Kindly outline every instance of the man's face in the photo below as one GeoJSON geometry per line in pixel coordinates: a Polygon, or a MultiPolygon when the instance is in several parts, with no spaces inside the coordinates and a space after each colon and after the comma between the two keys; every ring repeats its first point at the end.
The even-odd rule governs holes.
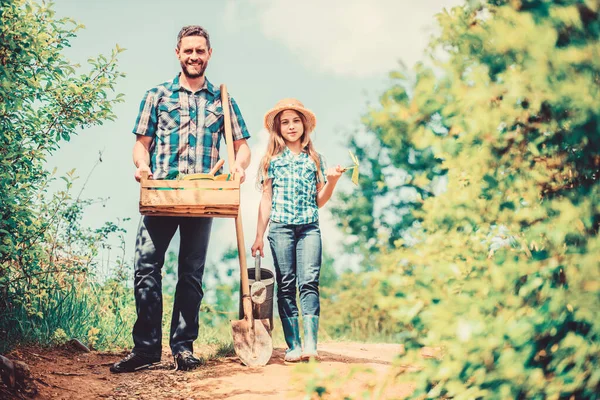
{"type": "Polygon", "coordinates": [[[189,36],[181,39],[180,47],[176,50],[176,54],[181,64],[182,70],[186,77],[191,78],[197,78],[203,76],[212,53],[212,49],[208,48],[205,37],[199,36],[189,36]]]}

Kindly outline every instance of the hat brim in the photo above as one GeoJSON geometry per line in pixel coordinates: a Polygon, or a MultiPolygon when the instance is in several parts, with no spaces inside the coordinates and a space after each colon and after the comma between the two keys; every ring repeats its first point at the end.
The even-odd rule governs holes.
{"type": "Polygon", "coordinates": [[[266,129],[270,132],[275,133],[274,120],[277,114],[283,111],[288,110],[292,110],[302,114],[306,120],[305,132],[310,134],[314,130],[316,126],[316,117],[314,113],[306,108],[294,105],[287,105],[285,106],[275,107],[267,112],[264,117],[264,125],[266,129]]]}

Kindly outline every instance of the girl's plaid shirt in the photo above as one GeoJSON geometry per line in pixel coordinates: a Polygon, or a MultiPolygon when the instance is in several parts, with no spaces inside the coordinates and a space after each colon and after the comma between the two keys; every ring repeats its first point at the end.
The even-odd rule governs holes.
{"type": "MultiPolygon", "coordinates": [[[[224,121],[220,89],[215,87],[206,79],[203,87],[194,93],[180,86],[179,75],[173,79],[147,91],[141,103],[133,133],[137,135],[152,136],[154,140],[150,148],[150,166],[155,179],[174,179],[180,174],[208,173],[219,159],[219,149],[221,137],[224,137],[224,121]]],[[[230,109],[233,139],[238,140],[251,137],[235,100],[230,97],[230,109]]]]}
{"type": "MultiPolygon", "coordinates": [[[[273,192],[270,219],[275,222],[297,225],[311,223],[318,220],[318,208],[316,200],[317,193],[316,186],[318,179],[317,168],[313,160],[305,152],[295,155],[286,147],[281,154],[272,158],[267,173],[267,178],[272,179],[273,192]]],[[[325,169],[323,157],[319,155],[323,179],[325,179],[325,169]]]]}

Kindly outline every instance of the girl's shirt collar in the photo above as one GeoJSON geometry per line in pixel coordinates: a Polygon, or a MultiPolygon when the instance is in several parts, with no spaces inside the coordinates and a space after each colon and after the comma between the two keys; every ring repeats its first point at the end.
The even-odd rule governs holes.
{"type": "Polygon", "coordinates": [[[305,159],[303,158],[309,157],[307,153],[303,151],[299,154],[295,154],[286,146],[280,156],[281,157],[285,159],[298,160],[305,159]]]}

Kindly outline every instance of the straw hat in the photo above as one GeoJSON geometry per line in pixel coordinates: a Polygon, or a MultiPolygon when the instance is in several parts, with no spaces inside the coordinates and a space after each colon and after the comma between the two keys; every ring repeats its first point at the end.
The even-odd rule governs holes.
{"type": "Polygon", "coordinates": [[[267,112],[264,117],[264,126],[271,132],[275,132],[274,125],[274,120],[277,114],[285,110],[293,110],[303,114],[306,120],[305,132],[309,133],[313,131],[316,125],[316,117],[313,112],[305,108],[301,102],[292,98],[286,98],[279,101],[275,106],[275,107],[267,112]]]}

